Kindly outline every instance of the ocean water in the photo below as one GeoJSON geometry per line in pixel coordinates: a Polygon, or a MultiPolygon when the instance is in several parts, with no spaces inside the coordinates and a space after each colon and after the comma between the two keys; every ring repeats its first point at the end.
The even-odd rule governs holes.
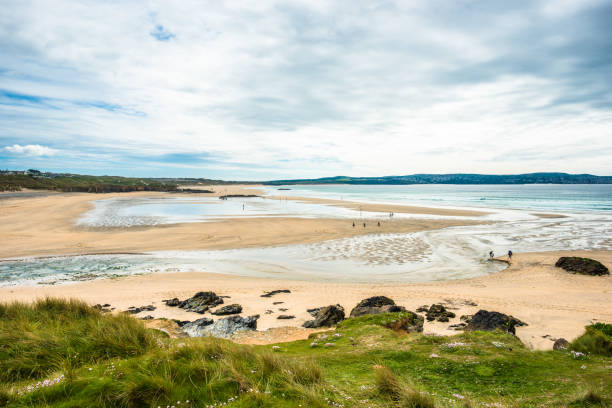
{"type": "MultiPolygon", "coordinates": [[[[556,250],[589,249],[612,250],[612,185],[571,185],[565,186],[531,185],[522,186],[289,186],[290,191],[266,187],[269,195],[306,196],[359,201],[398,203],[413,205],[485,209],[489,214],[481,218],[486,224],[404,234],[380,234],[332,240],[311,244],[215,251],[165,251],[142,254],[73,256],[36,259],[5,260],[0,262],[0,286],[67,283],[76,281],[155,272],[213,272],[249,276],[328,281],[371,282],[417,282],[469,278],[495,273],[504,268],[503,264],[486,260],[490,249],[498,255],[505,254],[510,248],[514,253],[556,250]],[[564,215],[560,218],[541,218],[533,214],[543,212],[564,215]]],[[[92,228],[163,224],[181,222],[198,222],[227,217],[255,216],[352,217],[389,217],[386,213],[360,213],[339,207],[260,198],[226,200],[170,197],[162,199],[135,199],[127,198],[100,200],[93,210],[81,217],[80,225],[92,228]]],[[[433,216],[397,214],[395,218],[437,218],[433,216]]]]}
{"type": "Polygon", "coordinates": [[[426,206],[475,207],[513,209],[524,209],[533,211],[590,212],[612,213],[612,184],[574,185],[557,185],[536,184],[532,185],[298,185],[266,187],[267,194],[277,195],[289,195],[338,199],[350,201],[363,201],[397,203],[426,206]],[[278,188],[290,188],[289,192],[278,188]]]}

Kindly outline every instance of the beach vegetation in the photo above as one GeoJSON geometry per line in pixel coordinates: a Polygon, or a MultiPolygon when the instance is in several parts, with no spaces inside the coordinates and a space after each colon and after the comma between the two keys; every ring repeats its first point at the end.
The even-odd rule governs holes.
{"type": "Polygon", "coordinates": [[[612,403],[612,379],[609,373],[612,358],[606,355],[574,351],[533,351],[523,345],[518,338],[506,332],[468,332],[448,337],[403,332],[389,328],[389,323],[406,317],[399,313],[348,319],[332,329],[312,334],[308,339],[271,345],[239,345],[227,340],[211,338],[167,338],[146,329],[143,322],[122,314],[103,314],[77,301],[46,299],[31,304],[13,303],[0,305],[0,403],[10,407],[157,407],[376,407],[466,407],[485,406],[522,407],[599,407],[612,403]]]}
{"type": "Polygon", "coordinates": [[[587,353],[612,357],[612,324],[597,323],[593,325],[587,326],[585,333],[573,341],[570,346],[571,350],[585,354],[587,353]]]}

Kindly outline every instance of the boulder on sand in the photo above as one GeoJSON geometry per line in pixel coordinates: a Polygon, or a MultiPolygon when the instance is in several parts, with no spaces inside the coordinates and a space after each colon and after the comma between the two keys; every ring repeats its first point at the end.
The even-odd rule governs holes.
{"type": "Polygon", "coordinates": [[[303,325],[303,327],[308,328],[330,327],[336,324],[345,319],[345,312],[343,307],[338,304],[336,305],[331,305],[324,307],[313,309],[309,309],[308,311],[316,319],[307,321],[303,325]]]}
{"type": "Polygon", "coordinates": [[[428,321],[436,320],[440,322],[448,322],[450,318],[454,318],[456,316],[455,313],[447,311],[445,307],[441,304],[432,304],[426,313],[426,317],[428,321]]]}
{"type": "Polygon", "coordinates": [[[194,312],[202,314],[211,308],[224,303],[221,297],[210,291],[197,292],[193,297],[180,301],[176,298],[163,301],[169,306],[177,306],[187,311],[194,312]]]}
{"type": "Polygon", "coordinates": [[[553,345],[553,350],[565,350],[569,347],[569,343],[567,340],[563,338],[560,338],[556,340],[553,345]]]}
{"type": "Polygon", "coordinates": [[[501,313],[493,311],[491,312],[484,310],[480,310],[475,314],[473,315],[465,329],[468,331],[492,331],[498,329],[515,335],[515,327],[520,326],[526,326],[527,324],[511,316],[501,313]]]}
{"type": "Polygon", "coordinates": [[[244,317],[238,315],[234,315],[226,318],[220,319],[213,323],[203,324],[193,324],[199,321],[187,324],[181,329],[191,337],[203,337],[210,336],[224,338],[229,338],[236,332],[249,330],[254,331],[257,327],[257,320],[259,319],[259,315],[244,317]]]}
{"type": "Polygon", "coordinates": [[[607,267],[600,263],[599,261],[587,258],[575,257],[562,257],[556,262],[555,266],[563,269],[569,272],[586,275],[597,276],[609,275],[610,273],[607,267]]]}
{"type": "Polygon", "coordinates": [[[361,301],[351,310],[350,317],[356,317],[369,314],[376,314],[397,312],[406,311],[404,307],[395,305],[395,302],[390,298],[383,296],[374,296],[361,301]]]}
{"type": "Polygon", "coordinates": [[[213,311],[211,311],[211,314],[216,315],[225,315],[238,314],[242,312],[242,306],[238,304],[230,304],[217,309],[213,311]]]}

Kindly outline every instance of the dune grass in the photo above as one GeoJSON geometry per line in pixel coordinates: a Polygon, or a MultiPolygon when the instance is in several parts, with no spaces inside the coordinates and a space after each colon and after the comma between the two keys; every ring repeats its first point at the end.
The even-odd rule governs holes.
{"type": "Polygon", "coordinates": [[[103,314],[82,302],[74,300],[44,299],[30,304],[20,303],[0,304],[0,382],[11,382],[29,379],[38,379],[60,370],[66,375],[70,375],[72,371],[86,363],[92,363],[116,357],[130,357],[143,354],[155,344],[154,333],[146,329],[139,321],[122,314],[112,316],[103,314]]]}
{"type": "Polygon", "coordinates": [[[524,347],[516,337],[502,332],[472,332],[450,337],[440,337],[404,333],[386,328],[392,320],[403,318],[401,313],[349,319],[328,332],[314,334],[307,340],[264,346],[246,346],[219,339],[171,339],[158,336],[132,317],[103,315],[79,302],[48,299],[31,305],[15,304],[0,306],[0,376],[0,404],[12,407],[220,407],[410,407],[414,408],[503,406],[509,407],[605,407],[612,401],[611,357],[589,353],[578,358],[569,351],[534,352],[524,347]]]}
{"type": "Polygon", "coordinates": [[[612,357],[612,324],[597,323],[586,327],[586,332],[582,335],[572,342],[570,346],[572,350],[584,353],[596,354],[605,356],[612,357]]]}

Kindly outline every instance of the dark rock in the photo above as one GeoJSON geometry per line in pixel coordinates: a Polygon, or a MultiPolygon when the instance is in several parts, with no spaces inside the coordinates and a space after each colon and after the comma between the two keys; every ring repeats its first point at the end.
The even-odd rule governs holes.
{"type": "Polygon", "coordinates": [[[257,322],[259,315],[244,317],[236,315],[214,321],[213,323],[209,318],[210,323],[203,322],[207,324],[194,324],[198,321],[183,326],[182,330],[191,337],[197,337],[210,336],[224,338],[230,338],[235,333],[239,331],[252,330],[256,330],[257,326],[257,322]]]}
{"type": "Polygon", "coordinates": [[[311,316],[315,317],[322,308],[323,307],[321,307],[317,308],[307,309],[307,312],[312,315],[311,316]]]}
{"type": "Polygon", "coordinates": [[[284,312],[288,310],[287,308],[280,308],[277,310],[284,312]]]}
{"type": "Polygon", "coordinates": [[[208,291],[206,292],[200,292],[196,293],[193,297],[187,299],[179,302],[178,307],[188,311],[194,312],[202,314],[211,308],[224,303],[222,298],[218,296],[213,292],[208,291]]]}
{"type": "Polygon", "coordinates": [[[381,307],[387,305],[395,305],[395,302],[391,299],[387,297],[383,296],[375,296],[363,300],[359,302],[356,306],[357,307],[381,307]]]}
{"type": "Polygon", "coordinates": [[[102,305],[103,308],[107,308],[111,306],[111,305],[107,303],[102,305]]]}
{"type": "MultiPolygon", "coordinates": [[[[179,327],[183,327],[185,325],[189,323],[191,323],[191,321],[187,321],[187,320],[182,321],[177,319],[172,319],[179,327]]],[[[208,319],[211,320],[212,323],[212,319],[208,319]]]]}
{"type": "Polygon", "coordinates": [[[354,308],[351,312],[351,317],[356,317],[364,315],[375,314],[388,313],[401,312],[406,310],[405,307],[396,305],[386,305],[379,307],[364,307],[354,308]]]}
{"type": "Polygon", "coordinates": [[[111,309],[108,308],[109,304],[99,305],[101,304],[97,304],[93,306],[92,307],[92,308],[100,311],[103,313],[107,313],[111,312],[111,309]]]}
{"type": "Polygon", "coordinates": [[[213,324],[213,319],[205,317],[205,318],[198,319],[192,322],[188,322],[182,325],[179,324],[183,332],[187,334],[191,337],[202,337],[199,334],[201,330],[205,327],[213,324]]]}
{"type": "Polygon", "coordinates": [[[569,343],[567,340],[563,338],[560,338],[556,340],[553,345],[553,350],[565,350],[569,347],[569,343]]]}
{"type": "Polygon", "coordinates": [[[291,293],[291,291],[287,289],[281,289],[279,290],[275,290],[268,292],[267,292],[262,295],[259,296],[263,297],[271,297],[274,295],[281,293],[291,293]]]}
{"type": "Polygon", "coordinates": [[[152,320],[155,318],[151,315],[147,315],[145,316],[140,318],[140,320],[152,320]]]}
{"type": "Polygon", "coordinates": [[[460,318],[461,321],[467,323],[469,323],[471,320],[473,316],[474,315],[462,315],[460,318]]]}
{"type": "Polygon", "coordinates": [[[279,315],[278,314],[277,319],[293,319],[296,317],[292,315],[279,315]]]}
{"type": "Polygon", "coordinates": [[[569,272],[586,275],[597,276],[609,275],[610,273],[607,267],[595,260],[587,258],[575,257],[562,257],[556,262],[555,266],[563,269],[569,272]]]}
{"type": "Polygon", "coordinates": [[[242,306],[238,304],[230,304],[217,309],[213,311],[211,311],[211,314],[216,315],[225,315],[238,314],[242,312],[242,306]]]}
{"type": "Polygon", "coordinates": [[[386,324],[386,328],[387,327],[393,330],[400,331],[411,332],[422,332],[423,330],[424,318],[416,313],[409,311],[407,316],[391,322],[386,324]]]}
{"type": "Polygon", "coordinates": [[[416,312],[421,312],[425,313],[428,312],[429,309],[429,305],[423,305],[419,307],[416,310],[416,312]]]}
{"type": "Polygon", "coordinates": [[[465,329],[469,331],[474,331],[478,330],[483,331],[492,331],[498,329],[515,335],[515,327],[527,325],[525,323],[511,316],[496,312],[491,312],[483,310],[479,310],[472,318],[465,329]]]}
{"type": "Polygon", "coordinates": [[[343,307],[337,304],[338,305],[331,305],[324,307],[313,309],[309,309],[308,312],[316,318],[314,320],[306,321],[303,325],[303,327],[309,328],[330,327],[336,324],[345,319],[345,312],[343,307]]]}
{"type": "Polygon", "coordinates": [[[396,306],[394,301],[388,297],[382,296],[376,296],[374,297],[368,298],[361,301],[351,310],[350,317],[355,317],[368,314],[376,314],[393,312],[397,312],[405,310],[405,308],[398,306],[396,306]]]}
{"type": "Polygon", "coordinates": [[[156,307],[152,305],[146,305],[148,306],[144,306],[138,307],[130,306],[126,312],[130,314],[137,314],[143,311],[152,311],[156,310],[156,307]]]}
{"type": "Polygon", "coordinates": [[[273,305],[283,304],[285,302],[281,301],[276,301],[278,302],[273,302],[273,305]]]}
{"type": "Polygon", "coordinates": [[[178,298],[171,298],[173,299],[168,299],[161,301],[164,303],[168,306],[173,307],[179,306],[180,302],[178,298]]]}
{"type": "Polygon", "coordinates": [[[448,329],[451,330],[463,330],[466,328],[467,324],[467,323],[462,322],[460,323],[454,324],[449,326],[448,329]]]}
{"type": "Polygon", "coordinates": [[[267,310],[266,309],[265,314],[271,314],[275,312],[271,310],[267,310]]]}
{"type": "Polygon", "coordinates": [[[448,322],[450,318],[455,318],[455,313],[447,311],[443,305],[439,304],[432,304],[426,314],[427,321],[431,321],[436,320],[440,322],[448,322]]]}

